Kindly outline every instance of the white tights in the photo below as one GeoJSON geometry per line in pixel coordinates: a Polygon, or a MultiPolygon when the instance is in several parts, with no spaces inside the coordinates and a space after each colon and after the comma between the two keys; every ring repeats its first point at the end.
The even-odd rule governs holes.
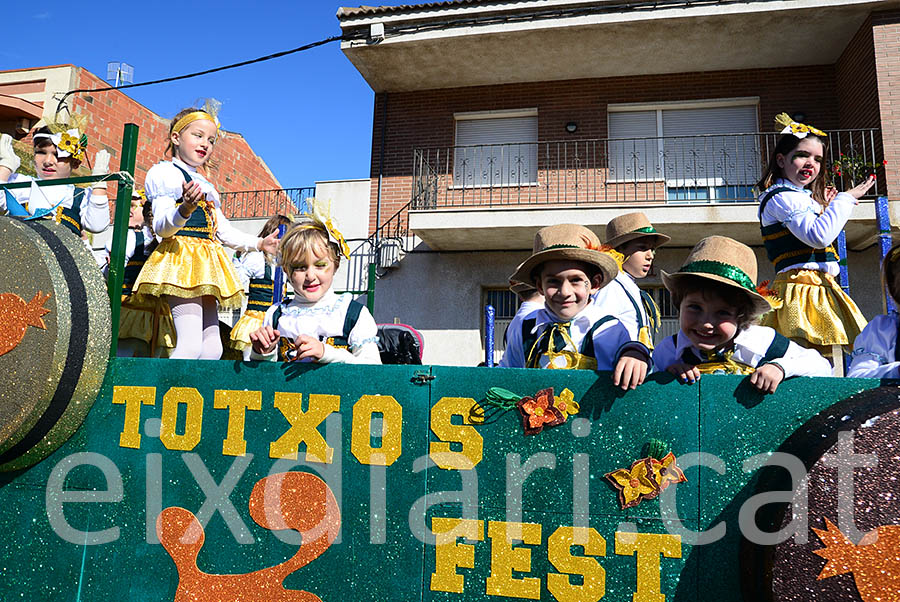
{"type": "Polygon", "coordinates": [[[167,295],[166,299],[170,306],[176,332],[177,342],[169,357],[175,359],[220,359],[223,351],[219,331],[216,297],[208,296],[186,299],[167,295]]]}

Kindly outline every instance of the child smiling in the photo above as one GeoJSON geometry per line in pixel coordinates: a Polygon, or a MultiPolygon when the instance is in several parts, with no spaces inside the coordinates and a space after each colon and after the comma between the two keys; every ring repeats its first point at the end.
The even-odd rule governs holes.
{"type": "Polygon", "coordinates": [[[712,235],[700,241],[693,249],[683,267],[673,275],[662,273],[663,283],[672,295],[673,303],[679,307],[680,332],[667,338],[654,350],[653,359],[656,369],[669,371],[683,382],[694,383],[703,373],[750,374],[750,384],[764,393],[774,393],[783,379],[795,376],[830,376],[830,365],[817,351],[799,346],[770,328],[751,324],[754,320],[772,309],[770,302],[755,289],[757,267],[755,255],[749,247],[729,238],[712,235]]]}
{"type": "Polygon", "coordinates": [[[603,315],[598,307],[592,303],[592,295],[611,282],[618,271],[614,258],[600,251],[600,241],[590,229],[574,224],[562,224],[543,228],[535,236],[534,253],[518,267],[511,279],[520,282],[531,282],[544,297],[545,307],[522,321],[520,327],[507,330],[507,348],[500,366],[513,367],[612,370],[614,384],[624,389],[634,388],[644,380],[649,367],[649,352],[645,346],[633,340],[625,326],[616,317],[603,315]]]}

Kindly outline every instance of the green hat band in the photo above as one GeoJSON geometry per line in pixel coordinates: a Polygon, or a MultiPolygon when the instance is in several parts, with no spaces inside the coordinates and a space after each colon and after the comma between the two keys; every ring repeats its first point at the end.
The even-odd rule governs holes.
{"type": "Polygon", "coordinates": [[[752,292],[756,292],[755,285],[748,275],[737,267],[721,262],[710,260],[697,260],[682,267],[679,272],[683,273],[710,274],[720,276],[732,281],[746,289],[752,292]]]}

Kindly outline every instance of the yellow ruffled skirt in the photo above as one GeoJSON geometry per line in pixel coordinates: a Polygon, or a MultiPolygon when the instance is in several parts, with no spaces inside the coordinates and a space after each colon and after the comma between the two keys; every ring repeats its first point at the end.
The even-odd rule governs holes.
{"type": "Polygon", "coordinates": [[[264,312],[257,310],[246,310],[242,316],[232,328],[230,336],[229,347],[242,351],[251,346],[250,334],[263,326],[264,312]]]}
{"type": "Polygon", "coordinates": [[[176,236],[163,240],[146,260],[133,289],[141,295],[160,297],[167,295],[183,298],[193,298],[205,296],[215,296],[222,308],[240,308],[242,304],[243,288],[228,256],[220,243],[204,238],[176,236]]]}
{"type": "Polygon", "coordinates": [[[760,321],[761,325],[771,327],[783,335],[806,347],[814,347],[831,357],[831,345],[849,346],[866,325],[867,321],[853,301],[830,274],[813,270],[793,269],[778,274],[771,287],[783,301],[782,307],[765,314],[760,321]]]}
{"type": "Polygon", "coordinates": [[[121,307],[119,334],[120,339],[132,338],[141,340],[149,344],[153,341],[154,329],[154,323],[156,326],[156,346],[168,349],[175,348],[176,338],[174,324],[168,304],[158,298],[137,295],[133,295],[123,299],[121,307]]]}

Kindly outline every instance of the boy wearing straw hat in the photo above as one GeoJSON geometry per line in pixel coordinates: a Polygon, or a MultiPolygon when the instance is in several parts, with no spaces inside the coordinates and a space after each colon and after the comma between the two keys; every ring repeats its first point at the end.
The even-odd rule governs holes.
{"type": "MultiPolygon", "coordinates": [[[[895,312],[877,316],[870,321],[854,341],[854,350],[851,355],[852,359],[847,376],[855,378],[886,378],[895,379],[900,378],[900,345],[898,345],[898,334],[900,334],[900,320],[895,312]]],[[[892,247],[885,257],[882,270],[883,283],[896,304],[900,302],[900,244],[892,247]]]]}
{"type": "Polygon", "coordinates": [[[575,223],[543,227],[535,236],[533,254],[519,266],[511,279],[520,282],[532,282],[545,299],[545,307],[521,322],[521,327],[507,329],[507,346],[501,366],[512,367],[612,370],[614,384],[624,389],[634,388],[643,382],[649,367],[649,353],[645,346],[631,339],[625,326],[613,316],[604,316],[592,302],[592,295],[612,281],[617,272],[616,262],[611,256],[600,251],[600,241],[592,231],[575,223]]]}
{"type": "Polygon", "coordinates": [[[606,225],[606,245],[622,255],[621,269],[611,286],[605,288],[596,295],[595,302],[607,313],[615,316],[626,325],[633,337],[652,350],[653,340],[660,325],[660,313],[658,307],[649,294],[638,287],[635,280],[645,278],[651,269],[656,249],[670,240],[669,236],[656,231],[646,216],[641,211],[617,216],[606,225]]]}
{"type": "Polygon", "coordinates": [[[694,383],[703,373],[750,374],[750,384],[763,393],[774,393],[783,379],[795,376],[831,376],[831,365],[816,350],[803,348],[770,328],[751,324],[754,320],[772,309],[772,303],[756,290],[757,263],[753,251],[745,245],[727,237],[711,236],[702,240],[695,246],[679,271],[672,274],[662,273],[663,283],[672,295],[673,303],[679,307],[680,332],[667,338],[654,350],[653,361],[657,369],[669,371],[683,382],[694,383]]]}

